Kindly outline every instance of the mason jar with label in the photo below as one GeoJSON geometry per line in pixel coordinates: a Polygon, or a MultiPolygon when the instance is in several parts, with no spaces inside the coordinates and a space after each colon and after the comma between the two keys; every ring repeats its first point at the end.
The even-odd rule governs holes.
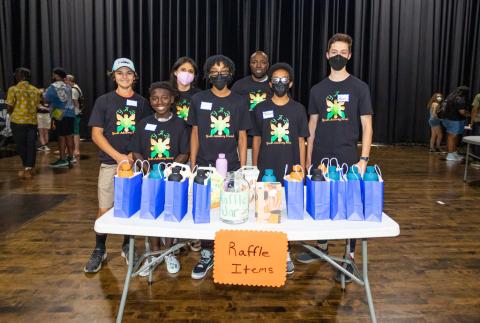
{"type": "Polygon", "coordinates": [[[249,185],[242,174],[239,172],[229,172],[224,182],[223,188],[221,192],[220,201],[220,220],[230,224],[238,224],[246,222],[248,220],[249,212],[249,185]]]}

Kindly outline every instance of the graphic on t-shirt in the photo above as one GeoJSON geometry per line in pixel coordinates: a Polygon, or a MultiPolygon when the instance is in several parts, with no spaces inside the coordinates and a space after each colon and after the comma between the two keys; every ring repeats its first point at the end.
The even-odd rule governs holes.
{"type": "Polygon", "coordinates": [[[326,108],[327,113],[326,118],[323,118],[322,121],[349,121],[345,113],[346,106],[345,105],[346,101],[340,99],[339,91],[336,91],[335,94],[327,96],[326,100],[327,110],[326,108]]]}
{"type": "Polygon", "coordinates": [[[150,158],[155,159],[169,158],[170,156],[170,134],[163,130],[159,130],[161,131],[157,134],[152,134],[150,137],[150,142],[151,144],[150,151],[151,149],[150,158]]]}
{"type": "Polygon", "coordinates": [[[211,123],[210,128],[211,126],[210,136],[206,137],[234,137],[230,133],[230,112],[221,107],[211,112],[210,117],[211,123]]]}
{"type": "Polygon", "coordinates": [[[177,115],[180,119],[187,120],[190,107],[190,103],[189,100],[185,99],[181,99],[176,105],[176,111],[177,115]]]}
{"type": "Polygon", "coordinates": [[[270,124],[271,132],[270,143],[266,143],[269,144],[288,144],[290,143],[289,132],[289,119],[282,115],[279,115],[278,117],[271,119],[270,124]]]}
{"type": "Polygon", "coordinates": [[[258,104],[266,100],[267,99],[267,95],[264,91],[260,90],[255,91],[249,92],[249,101],[250,99],[249,111],[253,111],[258,104]]]}
{"type": "Polygon", "coordinates": [[[117,127],[116,129],[117,133],[112,133],[113,135],[118,134],[132,134],[134,133],[136,128],[135,125],[135,116],[136,118],[135,110],[131,110],[127,107],[123,108],[125,109],[118,109],[116,112],[116,117],[117,121],[116,123],[117,127]]]}

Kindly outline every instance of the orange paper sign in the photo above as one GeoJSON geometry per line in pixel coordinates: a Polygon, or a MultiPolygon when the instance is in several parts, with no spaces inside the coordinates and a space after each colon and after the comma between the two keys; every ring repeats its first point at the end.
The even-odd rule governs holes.
{"type": "Polygon", "coordinates": [[[286,275],[286,266],[288,243],[287,234],[278,232],[250,231],[242,230],[222,230],[217,232],[215,238],[214,261],[214,283],[261,286],[279,287],[285,285],[286,275]]]}

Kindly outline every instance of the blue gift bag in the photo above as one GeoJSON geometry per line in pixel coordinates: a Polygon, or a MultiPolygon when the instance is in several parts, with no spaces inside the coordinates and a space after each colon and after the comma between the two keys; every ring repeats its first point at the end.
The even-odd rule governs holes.
{"type": "Polygon", "coordinates": [[[333,183],[337,183],[337,206],[336,211],[334,207],[333,210],[337,212],[331,212],[330,217],[331,215],[331,220],[345,220],[347,212],[346,207],[347,182],[342,180],[343,181],[331,182],[333,183]]]}
{"type": "Polygon", "coordinates": [[[140,217],[148,219],[155,219],[163,212],[165,203],[165,179],[160,177],[161,178],[154,178],[144,177],[142,185],[142,191],[141,202],[140,217]]]}
{"type": "Polygon", "coordinates": [[[364,221],[363,191],[364,183],[360,178],[359,180],[350,180],[346,182],[346,216],[347,220],[354,221],[364,221]]]}
{"type": "Polygon", "coordinates": [[[193,182],[193,202],[192,211],[193,219],[194,223],[209,223],[210,221],[211,192],[211,183],[209,180],[207,185],[200,184],[193,182]]]}
{"type": "Polygon", "coordinates": [[[303,181],[289,181],[284,178],[284,186],[286,202],[287,210],[287,218],[295,220],[303,220],[304,216],[304,185],[303,181]]]}
{"type": "Polygon", "coordinates": [[[119,177],[115,174],[114,181],[114,216],[117,217],[128,218],[140,210],[141,196],[142,186],[142,182],[143,172],[136,172],[133,177],[127,178],[119,177]]]}
{"type": "Polygon", "coordinates": [[[165,221],[179,222],[183,219],[187,212],[188,206],[188,191],[189,181],[190,180],[186,179],[181,182],[171,181],[166,180],[165,185],[165,200],[164,209],[165,221]]]}
{"type": "Polygon", "coordinates": [[[306,210],[309,215],[315,220],[321,220],[330,219],[331,209],[333,208],[336,214],[337,194],[339,186],[331,183],[337,183],[339,182],[319,181],[312,181],[309,174],[306,178],[306,210]],[[334,192],[332,195],[332,190],[334,192]]]}
{"type": "Polygon", "coordinates": [[[370,221],[381,222],[382,220],[383,205],[384,199],[384,182],[381,176],[378,166],[374,166],[379,176],[379,181],[364,181],[364,212],[366,221],[370,221]]]}

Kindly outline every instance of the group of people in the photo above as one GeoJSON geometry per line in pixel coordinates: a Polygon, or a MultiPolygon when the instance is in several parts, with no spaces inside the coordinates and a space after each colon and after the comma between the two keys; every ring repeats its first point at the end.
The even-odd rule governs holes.
{"type": "MultiPolygon", "coordinates": [[[[187,57],[179,58],[172,67],[170,80],[152,83],[149,90],[149,101],[134,91],[135,81],[139,76],[132,61],[126,58],[120,58],[115,61],[109,74],[116,85],[116,89],[99,97],[95,102],[89,122],[92,129],[92,140],[99,148],[101,162],[98,181],[99,217],[113,207],[114,195],[114,177],[118,164],[125,161],[133,163],[134,159],[148,160],[150,164],[162,162],[190,162],[191,167],[214,165],[219,153],[225,154],[229,171],[234,171],[247,164],[247,150],[251,137],[252,153],[252,164],[261,170],[273,169],[277,178],[283,178],[286,164],[290,167],[299,164],[306,172],[310,166],[317,167],[324,157],[337,158],[340,163],[355,164],[364,172],[369,159],[372,136],[372,107],[368,85],[347,72],[346,66],[352,54],[352,38],[345,34],[335,34],[328,42],[326,57],[330,65],[330,74],[311,89],[308,108],[294,100],[290,91],[296,79],[292,67],[286,63],[277,63],[270,66],[269,56],[261,51],[254,52],[250,58],[251,74],[239,80],[230,87],[235,74],[235,63],[224,55],[215,55],[207,58],[203,68],[203,75],[209,84],[209,89],[201,90],[196,87],[196,81],[201,74],[193,60],[187,57]],[[361,136],[362,145],[360,154],[356,144],[361,136]]],[[[201,250],[200,259],[192,271],[192,279],[203,279],[213,265],[213,253],[206,240],[192,245],[192,249],[201,250]]],[[[95,247],[84,269],[88,273],[94,273],[101,269],[102,263],[107,258],[106,245],[107,234],[97,234],[95,247]]],[[[308,251],[297,255],[298,262],[307,263],[319,260],[318,256],[308,251]]],[[[128,262],[133,260],[128,259],[129,237],[125,235],[122,247],[122,255],[128,262]]],[[[321,252],[328,253],[328,241],[317,241],[316,246],[321,252]]],[[[294,273],[294,266],[289,254],[287,261],[287,273],[294,273]]],[[[355,240],[351,240],[349,258],[354,259],[355,240]]],[[[172,262],[178,262],[174,256],[169,256],[166,261],[172,262]]],[[[347,264],[346,269],[353,273],[353,265],[347,264]]]]}
{"type": "MultiPolygon", "coordinates": [[[[480,135],[480,93],[475,96],[472,105],[471,111],[469,110],[468,101],[469,88],[465,86],[460,86],[446,97],[441,93],[434,93],[428,103],[427,108],[429,111],[429,123],[431,130],[431,134],[429,148],[429,152],[441,152],[440,148],[443,137],[443,127],[447,134],[447,152],[446,161],[463,161],[463,156],[458,153],[457,148],[460,137],[464,134],[466,125],[471,129],[472,135],[480,135]]],[[[474,154],[480,157],[480,151],[478,147],[474,147],[474,154]]],[[[480,165],[478,160],[471,163],[474,165],[480,165]]]]}
{"type": "Polygon", "coordinates": [[[83,108],[83,95],[81,89],[76,83],[73,75],[69,75],[61,68],[55,68],[52,72],[52,83],[45,89],[38,88],[30,83],[31,73],[27,68],[22,67],[15,69],[14,78],[16,84],[8,89],[6,103],[10,117],[10,125],[18,153],[21,158],[23,167],[18,173],[19,178],[31,179],[35,173],[36,151],[48,152],[49,131],[53,127],[57,136],[58,142],[59,159],[51,163],[49,167],[67,167],[72,165],[80,154],[80,120],[83,108]],[[37,133],[38,132],[39,145],[37,148],[37,133]]]}

